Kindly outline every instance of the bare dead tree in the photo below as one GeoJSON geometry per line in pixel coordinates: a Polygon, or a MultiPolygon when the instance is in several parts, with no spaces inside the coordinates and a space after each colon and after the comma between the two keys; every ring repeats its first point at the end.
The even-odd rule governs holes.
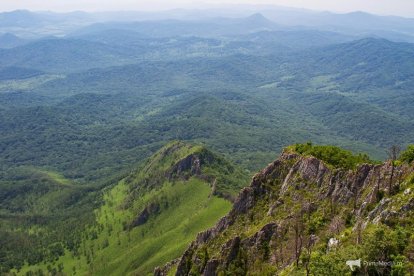
{"type": "Polygon", "coordinates": [[[393,194],[392,193],[392,185],[394,174],[395,166],[395,162],[398,158],[401,151],[401,150],[400,146],[396,145],[392,145],[387,151],[388,157],[390,161],[391,165],[391,173],[389,181],[388,190],[389,195],[393,194]]]}
{"type": "Polygon", "coordinates": [[[295,218],[294,224],[295,240],[295,256],[296,266],[299,267],[299,262],[302,251],[303,237],[304,226],[303,225],[303,214],[301,211],[295,218]]]}
{"type": "Polygon", "coordinates": [[[338,235],[342,230],[345,226],[345,225],[341,217],[339,216],[335,216],[332,220],[329,226],[329,231],[334,234],[338,235]]]}
{"type": "Polygon", "coordinates": [[[335,199],[332,195],[330,198],[330,206],[331,216],[337,215],[336,214],[336,204],[335,199]]]}
{"type": "Polygon", "coordinates": [[[279,260],[280,262],[280,266],[283,266],[284,262],[284,258],[283,254],[284,254],[283,248],[284,244],[284,240],[287,234],[288,228],[289,226],[285,227],[287,226],[280,224],[278,228],[277,227],[276,235],[275,240],[276,238],[276,253],[277,251],[279,256],[277,259],[277,263],[279,266],[279,260]]]}
{"type": "Polygon", "coordinates": [[[387,152],[389,159],[393,161],[397,160],[401,151],[401,147],[397,145],[392,145],[387,151],[387,152]]]}
{"type": "Polygon", "coordinates": [[[306,246],[306,255],[307,253],[305,260],[305,265],[306,275],[309,276],[310,274],[310,267],[312,250],[315,243],[317,239],[318,238],[314,235],[312,233],[309,237],[308,242],[306,246]]]}
{"type": "Polygon", "coordinates": [[[357,208],[359,195],[359,191],[358,188],[355,188],[354,196],[353,201],[353,207],[354,213],[357,208]]]}
{"type": "Polygon", "coordinates": [[[381,176],[381,171],[379,167],[378,169],[378,171],[377,182],[375,195],[377,202],[379,199],[379,197],[378,199],[380,190],[381,176]]]}
{"type": "Polygon", "coordinates": [[[362,242],[362,222],[358,221],[356,224],[356,229],[357,237],[356,242],[357,244],[361,244],[362,242]]]}
{"type": "Polygon", "coordinates": [[[313,208],[312,202],[310,200],[306,200],[304,204],[303,205],[302,209],[302,213],[306,213],[307,217],[307,221],[310,221],[310,219],[313,208]]]}

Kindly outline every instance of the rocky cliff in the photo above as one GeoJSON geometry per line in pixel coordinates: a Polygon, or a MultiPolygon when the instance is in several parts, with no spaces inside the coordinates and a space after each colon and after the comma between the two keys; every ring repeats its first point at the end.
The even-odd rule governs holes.
{"type": "Polygon", "coordinates": [[[412,265],[414,258],[413,214],[414,210],[414,170],[411,164],[396,165],[390,162],[379,164],[361,164],[352,169],[345,169],[333,166],[317,158],[286,150],[279,158],[253,177],[250,185],[241,191],[230,213],[224,217],[212,228],[198,234],[196,240],[192,242],[179,260],[165,267],[160,267],[155,270],[155,275],[165,275],[169,273],[178,275],[267,275],[301,273],[316,275],[345,275],[352,272],[346,264],[347,259],[361,259],[388,262],[402,260],[400,266],[392,266],[370,267],[366,265],[356,269],[356,273],[364,274],[379,273],[389,274],[397,269],[405,273],[413,272],[412,265]],[[377,242],[383,247],[378,252],[371,245],[377,242]]]}

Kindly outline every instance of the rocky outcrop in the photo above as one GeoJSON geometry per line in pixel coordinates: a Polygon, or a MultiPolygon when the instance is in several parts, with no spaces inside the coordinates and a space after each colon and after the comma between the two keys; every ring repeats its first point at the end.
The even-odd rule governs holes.
{"type": "Polygon", "coordinates": [[[181,276],[188,275],[189,271],[191,270],[193,257],[197,244],[193,242],[186,250],[178,263],[176,274],[177,276],[181,276]]]}
{"type": "Polygon", "coordinates": [[[182,177],[187,178],[190,176],[201,175],[201,161],[198,155],[192,154],[190,154],[175,164],[166,174],[166,176],[170,179],[174,177],[182,177]]]}
{"type": "MultiPolygon", "coordinates": [[[[188,275],[199,249],[209,245],[217,240],[228,239],[223,244],[218,255],[210,257],[199,273],[203,275],[217,275],[218,271],[226,271],[232,262],[237,261],[239,265],[252,265],[257,258],[267,261],[272,262],[276,259],[283,264],[291,262],[296,254],[288,248],[283,249],[287,257],[281,260],[270,256],[280,253],[270,251],[282,247],[279,235],[285,235],[285,240],[299,238],[302,244],[310,246],[319,241],[319,237],[313,233],[308,235],[298,233],[301,226],[297,222],[301,217],[308,216],[317,211],[321,202],[328,202],[333,209],[348,206],[350,214],[355,217],[356,225],[364,226],[368,223],[375,223],[391,221],[401,212],[407,212],[414,209],[414,199],[410,200],[397,211],[388,209],[393,200],[388,198],[378,199],[381,195],[390,194],[389,187],[398,187],[402,179],[413,172],[413,168],[408,166],[392,167],[389,162],[381,165],[363,164],[352,170],[337,169],[327,166],[324,162],[313,157],[307,157],[292,153],[283,153],[279,158],[253,177],[250,185],[242,190],[234,203],[232,210],[212,228],[198,234],[197,238],[189,247],[179,261],[177,275],[188,275]],[[268,221],[260,230],[248,237],[241,238],[240,233],[234,232],[233,236],[223,235],[237,223],[240,228],[239,218],[245,220],[255,216],[257,211],[257,206],[264,206],[265,210],[261,211],[261,220],[268,221]],[[293,201],[298,201],[296,207],[286,202],[293,201]]],[[[194,166],[194,160],[187,160],[187,169],[194,166]]]]}
{"type": "Polygon", "coordinates": [[[217,275],[216,271],[220,263],[219,260],[215,259],[212,259],[208,261],[202,275],[205,276],[215,276],[217,275]]]}
{"type": "Polygon", "coordinates": [[[401,207],[400,211],[403,212],[405,212],[414,211],[414,198],[411,198],[409,202],[401,207]]]}
{"type": "Polygon", "coordinates": [[[170,262],[161,267],[156,267],[154,271],[154,276],[167,276],[169,270],[179,262],[179,259],[176,259],[170,262]]]}
{"type": "Polygon", "coordinates": [[[146,223],[151,216],[157,215],[160,211],[160,205],[157,203],[152,203],[147,206],[144,209],[133,222],[132,221],[131,227],[136,227],[146,223]]]}

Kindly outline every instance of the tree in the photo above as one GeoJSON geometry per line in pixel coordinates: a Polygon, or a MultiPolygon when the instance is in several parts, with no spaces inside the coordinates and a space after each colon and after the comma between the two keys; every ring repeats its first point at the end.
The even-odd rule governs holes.
{"type": "Polygon", "coordinates": [[[390,160],[394,161],[397,160],[401,151],[401,150],[400,146],[396,145],[392,145],[387,151],[388,156],[390,160]]]}
{"type": "Polygon", "coordinates": [[[410,163],[414,162],[414,145],[409,145],[405,151],[401,153],[400,159],[401,161],[406,162],[410,164],[410,163]]]}
{"type": "Polygon", "coordinates": [[[311,234],[308,239],[308,242],[305,247],[306,249],[306,253],[304,257],[302,259],[305,267],[306,273],[307,276],[311,275],[310,274],[310,267],[312,252],[313,247],[317,240],[317,236],[313,234],[311,234]]]}
{"type": "Polygon", "coordinates": [[[329,231],[334,234],[337,235],[342,231],[345,226],[343,220],[340,216],[335,216],[332,220],[329,226],[329,231]]]}
{"type": "Polygon", "coordinates": [[[392,183],[394,175],[395,165],[395,161],[398,159],[401,149],[398,145],[392,145],[388,150],[387,152],[389,159],[391,163],[391,173],[389,183],[388,192],[390,196],[392,193],[392,183]]]}
{"type": "Polygon", "coordinates": [[[303,214],[301,211],[295,218],[294,224],[295,244],[295,255],[296,267],[299,267],[299,262],[302,251],[303,235],[304,230],[303,219],[303,214]]]}
{"type": "MultiPolygon", "coordinates": [[[[362,249],[367,260],[373,260],[387,262],[392,260],[394,256],[398,255],[399,251],[398,246],[399,238],[394,231],[388,227],[380,224],[381,225],[372,225],[371,228],[366,231],[364,236],[366,237],[363,243],[362,249]]],[[[386,266],[385,267],[377,266],[367,267],[369,275],[390,275],[390,267],[386,266]]]]}
{"type": "Polygon", "coordinates": [[[382,196],[382,192],[380,195],[380,188],[381,180],[381,176],[380,169],[378,169],[377,173],[378,177],[377,175],[376,192],[375,194],[376,198],[377,201],[381,200],[382,196]]]}
{"type": "Polygon", "coordinates": [[[288,225],[281,224],[277,227],[276,232],[275,239],[274,243],[276,247],[275,249],[278,254],[277,260],[278,265],[283,266],[284,262],[284,253],[283,249],[284,245],[284,241],[285,241],[288,230],[288,225]]]}

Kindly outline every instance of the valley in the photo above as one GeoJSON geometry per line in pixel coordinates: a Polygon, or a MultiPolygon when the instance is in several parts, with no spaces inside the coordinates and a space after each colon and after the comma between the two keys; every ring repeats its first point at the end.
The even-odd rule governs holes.
{"type": "Polygon", "coordinates": [[[0,13],[0,275],[351,275],[344,259],[395,261],[405,264],[390,268],[361,267],[357,275],[408,275],[413,272],[413,211],[412,207],[414,114],[414,24],[412,19],[357,13],[341,14],[257,7],[248,9],[196,11],[87,13],[83,12],[64,13],[19,11],[0,13]],[[340,245],[331,251],[327,244],[332,238],[340,245]],[[387,254],[383,255],[370,244],[380,244],[387,254]]]}

